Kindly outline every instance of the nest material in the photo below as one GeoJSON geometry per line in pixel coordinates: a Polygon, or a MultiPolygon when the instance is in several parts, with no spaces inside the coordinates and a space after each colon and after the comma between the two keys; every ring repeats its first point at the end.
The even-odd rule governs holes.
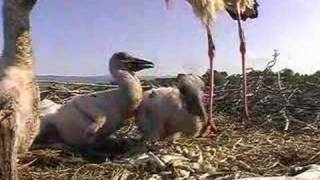
{"type": "MultiPolygon", "coordinates": [[[[309,76],[305,79],[293,78],[282,73],[281,86],[285,89],[279,90],[276,73],[253,71],[250,75],[250,86],[254,96],[250,97],[252,118],[250,121],[237,122],[241,109],[240,76],[236,75],[225,78],[217,90],[217,110],[220,115],[216,118],[218,130],[212,139],[180,139],[175,142],[168,141],[147,145],[143,148],[131,140],[139,136],[133,121],[128,121],[124,127],[115,134],[113,138],[123,140],[117,144],[125,151],[108,153],[110,158],[98,163],[89,159],[82,155],[64,148],[56,150],[50,149],[33,150],[21,156],[19,163],[19,173],[20,179],[48,179],[57,180],[72,179],[76,180],[103,179],[187,179],[233,179],[242,177],[274,176],[287,174],[291,166],[314,164],[320,164],[320,137],[319,122],[312,118],[320,110],[316,110],[320,96],[318,92],[317,78],[309,76]],[[286,122],[278,111],[287,106],[286,113],[290,123],[288,130],[284,131],[286,122]],[[307,79],[313,83],[307,86],[307,79]],[[303,107],[304,111],[296,110],[303,107]],[[299,118],[297,121],[291,118],[299,118]]],[[[71,84],[52,83],[48,84],[40,84],[42,98],[48,98],[62,104],[75,95],[113,88],[108,86],[79,85],[71,84]]]]}
{"type": "MultiPolygon", "coordinates": [[[[302,75],[286,74],[286,72],[279,73],[275,73],[269,70],[264,71],[253,71],[248,74],[248,90],[251,95],[248,99],[249,103],[249,108],[251,112],[251,117],[253,121],[257,121],[262,124],[266,125],[270,125],[274,128],[282,129],[283,130],[296,129],[307,128],[316,129],[319,127],[320,119],[320,94],[318,90],[320,82],[315,75],[308,76],[302,75]]],[[[226,78],[224,85],[217,87],[217,100],[216,109],[219,113],[223,112],[231,116],[238,117],[240,116],[243,108],[242,98],[240,93],[241,87],[241,75],[234,75],[226,78]]]]}
{"type": "MultiPolygon", "coordinates": [[[[217,122],[219,128],[217,134],[211,139],[181,139],[175,142],[165,142],[149,145],[148,148],[152,153],[147,152],[130,155],[118,154],[115,159],[107,161],[103,163],[96,163],[85,160],[78,154],[62,150],[35,150],[23,155],[20,159],[19,175],[21,179],[85,179],[159,179],[172,179],[176,178],[187,179],[234,179],[238,177],[271,176],[282,175],[287,173],[291,166],[312,164],[320,162],[320,151],[319,147],[320,139],[320,131],[308,131],[303,134],[293,134],[270,130],[265,130],[254,125],[246,126],[240,123],[236,123],[231,119],[221,116],[217,122]]],[[[133,151],[134,147],[126,146],[127,151],[133,151]]],[[[118,137],[124,137],[126,134],[119,133],[118,137]]]]}

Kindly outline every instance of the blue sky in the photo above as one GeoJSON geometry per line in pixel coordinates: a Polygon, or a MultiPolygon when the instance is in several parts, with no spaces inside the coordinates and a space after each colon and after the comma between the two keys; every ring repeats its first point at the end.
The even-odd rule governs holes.
{"type": "MultiPolygon", "coordinates": [[[[37,5],[32,14],[33,38],[38,74],[75,75],[99,75],[108,74],[107,62],[109,57],[116,51],[128,51],[153,60],[156,65],[155,69],[143,73],[149,75],[153,74],[160,75],[174,74],[178,72],[186,72],[203,73],[208,66],[206,34],[200,23],[194,16],[190,7],[182,0],[176,0],[167,10],[163,0],[39,0],[37,5]]],[[[303,73],[312,73],[320,68],[320,25],[319,21],[320,13],[320,0],[260,0],[260,15],[258,19],[248,21],[244,24],[248,46],[249,65],[258,69],[264,67],[275,48],[280,50],[281,56],[277,69],[288,67],[303,73]]],[[[215,40],[217,51],[216,66],[218,70],[224,70],[230,72],[240,72],[240,58],[236,22],[232,20],[225,14],[220,15],[214,28],[215,40]]],[[[2,48],[3,38],[0,38],[0,48],[2,48]]]]}

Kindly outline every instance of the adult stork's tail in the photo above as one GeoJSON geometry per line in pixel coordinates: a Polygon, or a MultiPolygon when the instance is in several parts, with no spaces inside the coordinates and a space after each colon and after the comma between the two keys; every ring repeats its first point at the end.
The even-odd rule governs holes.
{"type": "MultiPolygon", "coordinates": [[[[241,0],[239,1],[240,9],[240,19],[244,21],[246,21],[248,18],[253,19],[257,18],[259,13],[258,12],[259,3],[255,0],[241,0]]],[[[236,6],[234,6],[234,0],[224,0],[226,1],[225,6],[225,8],[228,13],[232,18],[234,20],[239,20],[239,19],[236,6]]]]}

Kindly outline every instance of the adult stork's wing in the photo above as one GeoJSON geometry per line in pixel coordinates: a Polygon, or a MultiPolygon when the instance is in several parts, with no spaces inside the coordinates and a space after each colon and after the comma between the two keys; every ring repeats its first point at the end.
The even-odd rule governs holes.
{"type": "MultiPolygon", "coordinates": [[[[245,21],[245,20],[249,19],[247,18],[253,19],[258,17],[258,7],[259,5],[257,1],[255,0],[241,0],[244,2],[240,3],[241,15],[241,20],[245,21]]],[[[234,4],[230,3],[225,3],[225,8],[226,10],[232,18],[234,20],[238,20],[237,11],[236,7],[234,4]]]]}

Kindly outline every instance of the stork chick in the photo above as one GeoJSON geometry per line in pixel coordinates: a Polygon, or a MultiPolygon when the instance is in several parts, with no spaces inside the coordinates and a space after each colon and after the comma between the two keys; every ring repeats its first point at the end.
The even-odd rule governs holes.
{"type": "Polygon", "coordinates": [[[203,81],[198,77],[190,74],[179,74],[177,78],[178,82],[177,87],[162,87],[146,91],[144,95],[143,101],[137,112],[137,124],[145,140],[160,140],[170,136],[177,137],[180,133],[184,133],[186,135],[195,137],[200,135],[207,125],[207,115],[202,102],[202,89],[204,85],[203,81]]]}
{"type": "MultiPolygon", "coordinates": [[[[99,141],[103,141],[108,136],[120,128],[124,120],[131,118],[134,112],[142,100],[143,92],[139,79],[135,75],[135,73],[143,69],[155,67],[153,63],[133,56],[125,52],[117,52],[110,58],[109,65],[110,73],[119,85],[119,89],[108,90],[87,95],[78,96],[56,110],[56,112],[45,115],[42,120],[41,125],[40,134],[38,138],[38,143],[45,143],[48,139],[48,132],[53,132],[52,128],[56,129],[58,139],[62,139],[64,144],[80,148],[97,143],[99,141]]],[[[50,140],[51,144],[53,141],[51,138],[50,140]]]]}
{"type": "Polygon", "coordinates": [[[48,99],[45,99],[40,102],[39,112],[40,110],[40,118],[48,115],[49,114],[53,114],[57,112],[58,110],[63,105],[59,104],[58,104],[48,99]]]}

